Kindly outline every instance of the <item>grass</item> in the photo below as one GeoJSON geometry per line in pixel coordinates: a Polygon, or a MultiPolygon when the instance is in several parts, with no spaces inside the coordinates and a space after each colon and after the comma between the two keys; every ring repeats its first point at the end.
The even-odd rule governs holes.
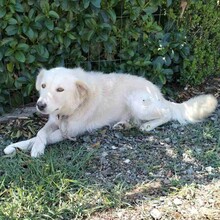
{"type": "MultiPolygon", "coordinates": [[[[137,149],[130,149],[122,153],[125,157],[130,159],[132,163],[123,165],[121,155],[114,155],[110,158],[110,163],[120,170],[113,174],[115,180],[104,177],[102,182],[96,175],[101,167],[99,159],[102,152],[102,146],[94,147],[87,147],[80,143],[74,145],[69,140],[47,148],[46,154],[38,159],[32,159],[28,154],[18,151],[14,158],[0,158],[0,220],[10,219],[14,220],[21,219],[31,220],[40,219],[113,219],[120,219],[121,213],[125,216],[133,216],[137,219],[151,219],[149,212],[153,207],[157,206],[163,214],[163,219],[173,219],[172,216],[178,216],[180,220],[185,215],[180,209],[197,202],[197,197],[201,192],[198,188],[199,184],[209,187],[213,179],[219,179],[220,159],[220,131],[218,123],[208,122],[201,124],[187,126],[181,134],[177,129],[172,129],[172,133],[168,130],[166,134],[161,131],[156,133],[144,134],[139,137],[151,136],[151,143],[141,143],[137,149]],[[142,172],[144,169],[145,173],[138,183],[125,182],[128,171],[133,173],[142,172]],[[189,166],[194,166],[195,172],[190,178],[184,172],[189,166]],[[181,198],[184,205],[176,207],[172,202],[175,197],[181,198]],[[202,168],[212,166],[215,172],[209,174],[202,168]],[[172,143],[164,144],[164,140],[169,137],[172,143]],[[201,176],[197,176],[197,171],[201,172],[201,176]]],[[[211,208],[203,209],[203,214],[196,219],[200,219],[211,211],[218,215],[219,188],[215,184],[214,188],[209,188],[203,192],[205,196],[216,199],[216,203],[211,208]]],[[[131,135],[127,130],[124,134],[127,138],[131,136],[139,136],[133,129],[131,135]]]]}
{"type": "Polygon", "coordinates": [[[120,198],[123,191],[123,185],[117,185],[109,192],[105,189],[100,188],[97,184],[91,184],[88,179],[85,178],[85,173],[89,166],[94,152],[88,152],[84,149],[80,147],[72,150],[68,143],[63,143],[61,147],[66,147],[68,150],[68,156],[61,154],[59,148],[50,149],[45,156],[40,159],[33,159],[19,151],[16,158],[11,159],[5,158],[0,161],[1,172],[0,199],[1,203],[0,210],[0,215],[1,219],[79,219],[85,216],[89,216],[92,212],[106,208],[115,206],[117,203],[121,203],[120,198]]]}

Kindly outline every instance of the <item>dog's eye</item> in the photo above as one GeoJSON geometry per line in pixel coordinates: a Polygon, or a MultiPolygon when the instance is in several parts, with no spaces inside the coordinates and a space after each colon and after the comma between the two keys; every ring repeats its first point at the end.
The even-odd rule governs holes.
{"type": "Polygon", "coordinates": [[[60,87],[55,90],[58,92],[63,92],[64,90],[64,89],[60,87]]]}
{"type": "Polygon", "coordinates": [[[42,84],[41,86],[42,88],[46,88],[46,84],[42,84]]]}

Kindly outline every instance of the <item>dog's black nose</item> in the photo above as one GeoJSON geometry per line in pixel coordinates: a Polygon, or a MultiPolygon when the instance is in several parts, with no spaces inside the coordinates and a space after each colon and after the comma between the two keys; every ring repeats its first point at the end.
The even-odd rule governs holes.
{"type": "Polygon", "coordinates": [[[41,111],[42,111],[46,108],[47,104],[41,101],[38,101],[37,104],[37,108],[41,111]]]}

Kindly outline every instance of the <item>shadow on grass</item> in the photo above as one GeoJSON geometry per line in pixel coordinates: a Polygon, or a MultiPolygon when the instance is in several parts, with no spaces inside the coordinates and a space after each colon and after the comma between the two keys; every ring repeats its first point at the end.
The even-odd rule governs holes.
{"type": "Polygon", "coordinates": [[[209,184],[214,179],[219,179],[220,155],[220,130],[217,122],[206,122],[201,124],[175,128],[163,128],[159,131],[145,134],[133,129],[129,131],[110,131],[105,128],[90,135],[86,134],[78,138],[76,142],[65,141],[59,144],[48,147],[44,156],[38,159],[33,159],[27,154],[18,151],[15,158],[0,158],[0,219],[81,219],[89,216],[96,212],[101,212],[113,209],[134,206],[143,202],[167,196],[177,192],[187,185],[196,184],[209,184]]]}

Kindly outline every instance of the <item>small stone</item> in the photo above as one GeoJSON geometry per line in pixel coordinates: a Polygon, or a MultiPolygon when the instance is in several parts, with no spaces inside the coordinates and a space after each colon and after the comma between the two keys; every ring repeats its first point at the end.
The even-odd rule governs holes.
{"type": "Polygon", "coordinates": [[[123,218],[124,212],[125,211],[121,210],[117,212],[117,217],[118,215],[119,219],[123,218]]]}
{"type": "Polygon", "coordinates": [[[168,201],[167,204],[168,206],[172,207],[173,205],[171,201],[168,201]]]}
{"type": "Polygon", "coordinates": [[[214,117],[209,118],[213,121],[215,121],[217,119],[214,117]]]}
{"type": "Polygon", "coordinates": [[[213,167],[209,166],[204,169],[207,171],[210,175],[214,169],[213,167]]]}
{"type": "Polygon", "coordinates": [[[115,132],[115,137],[119,139],[122,139],[123,138],[123,134],[120,132],[115,132]]]}
{"type": "Polygon", "coordinates": [[[124,163],[128,164],[129,162],[130,164],[130,159],[126,159],[125,161],[124,159],[124,163]]]}
{"type": "Polygon", "coordinates": [[[91,142],[91,140],[90,136],[84,136],[83,139],[84,142],[89,143],[91,142]]]}
{"type": "Polygon", "coordinates": [[[110,147],[114,150],[115,150],[119,147],[114,146],[110,147]]]}
{"type": "Polygon", "coordinates": [[[173,201],[174,204],[178,206],[182,204],[182,200],[178,199],[180,198],[175,198],[173,201]]]}
{"type": "Polygon", "coordinates": [[[177,139],[175,138],[173,138],[172,141],[173,144],[177,144],[177,139]]]}
{"type": "Polygon", "coordinates": [[[205,205],[205,201],[203,199],[199,198],[198,200],[197,198],[196,204],[197,202],[198,206],[203,207],[205,205]]]}
{"type": "Polygon", "coordinates": [[[163,180],[163,183],[166,185],[170,184],[170,180],[166,178],[166,179],[163,180]]]}
{"type": "Polygon", "coordinates": [[[167,143],[170,143],[171,141],[171,139],[170,138],[166,138],[163,140],[167,143]]]}
{"type": "Polygon", "coordinates": [[[194,172],[194,171],[191,165],[190,168],[186,170],[186,172],[188,175],[192,175],[194,172]]]}
{"type": "Polygon", "coordinates": [[[107,152],[103,152],[101,156],[103,157],[103,158],[107,156],[109,154],[107,152]]]}
{"type": "Polygon", "coordinates": [[[162,214],[158,209],[154,208],[150,211],[150,215],[156,220],[161,219],[162,215],[162,214]]]}
{"type": "Polygon", "coordinates": [[[197,154],[201,154],[202,153],[202,149],[200,148],[196,148],[195,151],[197,154]]]}
{"type": "Polygon", "coordinates": [[[207,201],[211,204],[214,204],[215,202],[215,200],[214,199],[210,199],[207,201]]]}
{"type": "Polygon", "coordinates": [[[172,126],[175,130],[176,129],[180,126],[177,124],[172,124],[172,126]]]}
{"type": "Polygon", "coordinates": [[[107,170],[102,171],[102,174],[105,176],[111,176],[112,174],[112,170],[109,168],[105,169],[107,170]]]}
{"type": "Polygon", "coordinates": [[[191,207],[190,212],[191,215],[194,216],[198,215],[199,214],[198,210],[194,207],[191,207]]]}

